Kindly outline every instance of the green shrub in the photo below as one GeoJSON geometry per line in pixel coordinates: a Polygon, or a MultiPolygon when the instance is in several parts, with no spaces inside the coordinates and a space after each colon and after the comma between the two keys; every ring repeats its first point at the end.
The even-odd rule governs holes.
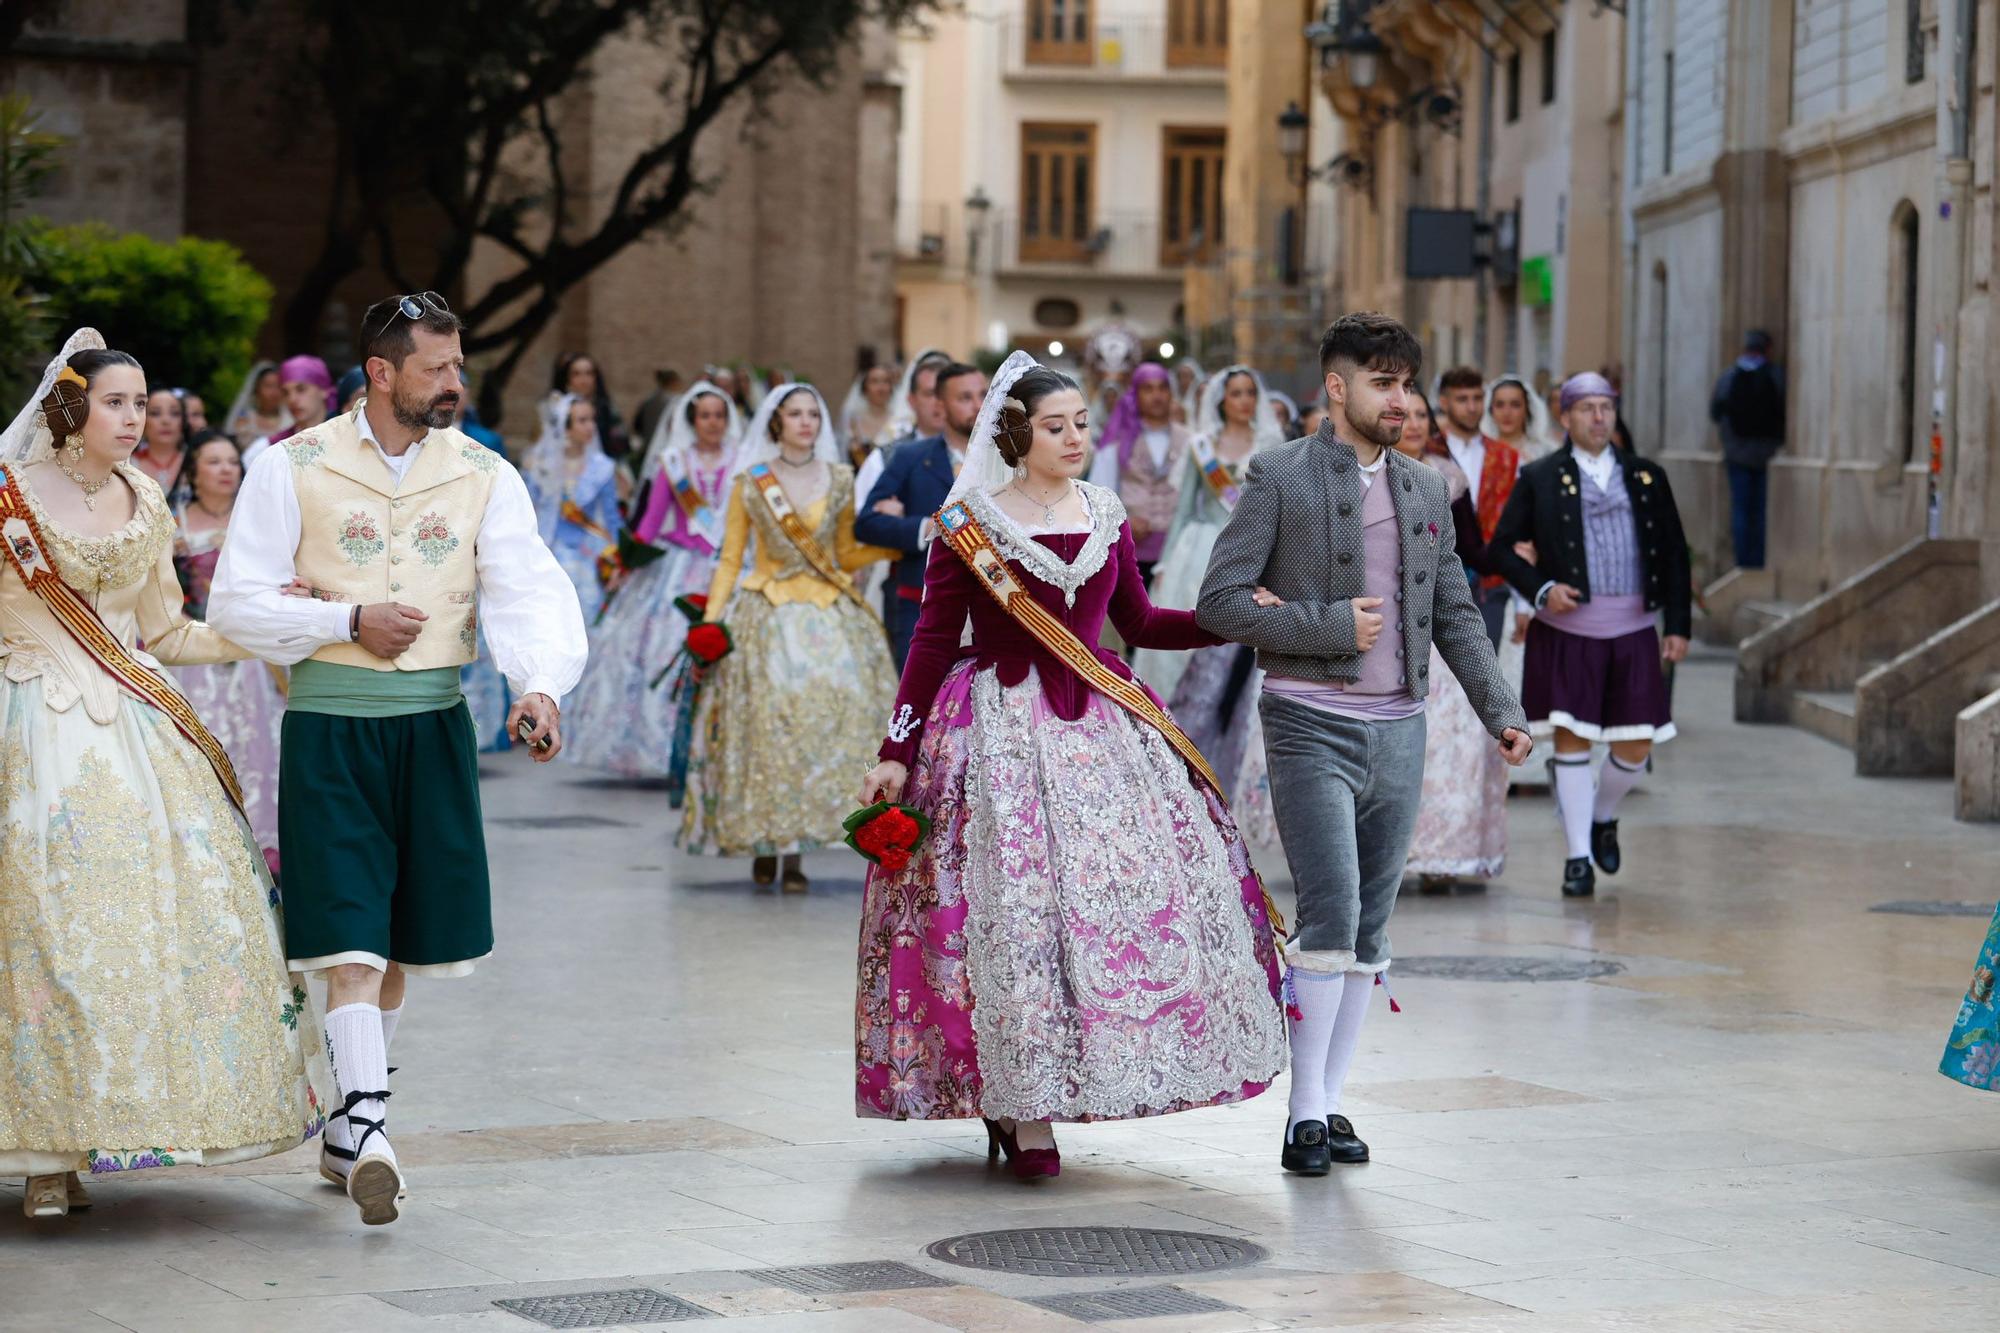
{"type": "Polygon", "coordinates": [[[82,324],[98,328],[109,346],[132,353],[142,362],[150,388],[184,387],[203,395],[211,421],[219,425],[252,362],[256,336],[268,315],[273,292],[270,283],[225,242],[189,237],[166,243],[138,233],[120,234],[97,224],[50,229],[41,237],[42,263],[31,284],[45,299],[39,314],[58,340],[82,324]]]}

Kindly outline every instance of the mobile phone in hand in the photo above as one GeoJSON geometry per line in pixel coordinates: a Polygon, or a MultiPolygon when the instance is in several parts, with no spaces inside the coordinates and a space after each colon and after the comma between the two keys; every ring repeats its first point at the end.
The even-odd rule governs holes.
{"type": "Polygon", "coordinates": [[[537,752],[544,752],[551,748],[553,742],[552,737],[545,736],[539,740],[530,739],[535,728],[534,719],[523,716],[517,729],[520,739],[537,752]]]}

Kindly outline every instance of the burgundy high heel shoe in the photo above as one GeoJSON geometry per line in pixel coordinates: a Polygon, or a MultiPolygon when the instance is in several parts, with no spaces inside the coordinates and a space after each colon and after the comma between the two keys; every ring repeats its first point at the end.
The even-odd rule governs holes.
{"type": "Polygon", "coordinates": [[[1060,1173],[1060,1156],[1057,1148],[1020,1149],[1016,1134],[989,1118],[983,1118],[988,1133],[989,1162],[997,1160],[1004,1153],[1008,1168],[1017,1180],[1024,1181],[1057,1177],[1060,1173]]]}

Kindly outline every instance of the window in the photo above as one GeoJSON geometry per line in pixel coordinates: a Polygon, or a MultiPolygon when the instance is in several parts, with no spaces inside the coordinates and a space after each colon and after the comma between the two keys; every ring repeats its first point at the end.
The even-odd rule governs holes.
{"type": "Polygon", "coordinates": [[[1663,83],[1662,163],[1661,175],[1671,174],[1673,169],[1673,146],[1675,87],[1675,54],[1668,50],[1664,56],[1663,83]]]}
{"type": "Polygon", "coordinates": [[[1027,61],[1032,64],[1057,64],[1088,65],[1093,63],[1092,21],[1090,0],[1027,0],[1027,61]]]}
{"type": "Polygon", "coordinates": [[[1926,73],[1925,0],[1905,0],[1905,37],[1906,45],[1905,78],[1907,84],[1916,84],[1923,80],[1926,73]]]}
{"type": "Polygon", "coordinates": [[[1211,261],[1220,255],[1223,236],[1223,190],[1226,132],[1223,128],[1166,128],[1163,143],[1160,264],[1163,268],[1211,261]]]}
{"type": "Polygon", "coordinates": [[[1891,268],[1891,303],[1893,335],[1896,339],[1897,393],[1891,409],[1891,439],[1900,443],[1900,461],[1907,464],[1917,457],[1917,442],[1921,424],[1918,408],[1920,241],[1918,210],[1907,200],[1899,202],[1893,214],[1893,252],[1891,268]]]}
{"type": "Polygon", "coordinates": [[[1522,58],[1518,48],[1507,56],[1505,71],[1505,121],[1510,124],[1518,122],[1521,112],[1521,94],[1522,58]]]}
{"type": "Polygon", "coordinates": [[[1168,0],[1167,65],[1173,68],[1221,68],[1227,63],[1227,18],[1228,0],[1168,0]]]}
{"type": "Polygon", "coordinates": [[[1026,123],[1021,128],[1021,220],[1019,257],[1024,261],[1082,261],[1089,257],[1093,228],[1095,126],[1091,124],[1026,123]]]}
{"type": "Polygon", "coordinates": [[[1557,95],[1557,58],[1558,34],[1554,29],[1541,36],[1540,65],[1541,87],[1541,103],[1547,105],[1555,102],[1557,95]]]}

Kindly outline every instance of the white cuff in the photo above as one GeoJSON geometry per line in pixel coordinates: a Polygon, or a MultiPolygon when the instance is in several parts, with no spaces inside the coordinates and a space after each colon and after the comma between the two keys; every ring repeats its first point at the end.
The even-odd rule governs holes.
{"type": "Polygon", "coordinates": [[[530,694],[543,694],[554,702],[560,711],[563,697],[551,678],[546,677],[530,678],[525,689],[520,692],[524,696],[530,694]]]}
{"type": "Polygon", "coordinates": [[[1534,609],[1538,610],[1543,609],[1549,592],[1556,584],[1556,580],[1549,580],[1543,584],[1536,594],[1533,603],[1534,609]]]}

